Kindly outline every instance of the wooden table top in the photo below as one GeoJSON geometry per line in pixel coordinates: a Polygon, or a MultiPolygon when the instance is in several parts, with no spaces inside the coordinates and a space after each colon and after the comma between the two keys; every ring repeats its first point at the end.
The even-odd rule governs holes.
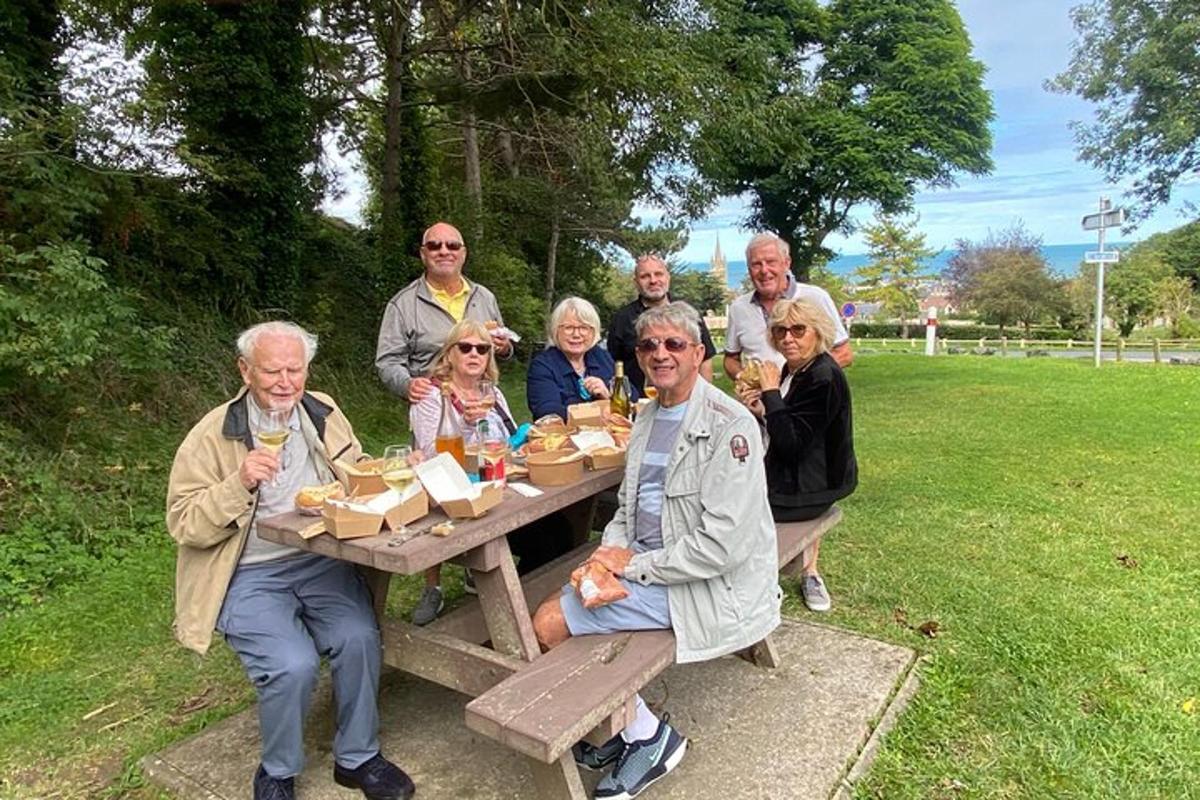
{"type": "MultiPolygon", "coordinates": [[[[388,529],[374,536],[340,540],[326,532],[306,540],[297,532],[315,522],[314,517],[292,512],[257,520],[258,535],[264,539],[394,573],[415,574],[462,554],[554,512],[620,484],[625,469],[618,467],[604,470],[585,472],[581,481],[565,486],[539,487],[545,494],[529,499],[506,487],[503,501],[479,518],[453,520],[454,532],[444,537],[425,533],[403,542],[388,529]]],[[[434,507],[428,515],[409,524],[409,530],[425,530],[447,519],[440,508],[434,507]]]]}

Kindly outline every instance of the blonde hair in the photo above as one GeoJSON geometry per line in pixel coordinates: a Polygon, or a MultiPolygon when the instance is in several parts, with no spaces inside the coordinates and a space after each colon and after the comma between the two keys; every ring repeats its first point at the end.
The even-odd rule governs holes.
{"type": "Polygon", "coordinates": [[[588,348],[594,347],[600,339],[600,319],[595,307],[588,301],[582,298],[574,296],[568,296],[558,303],[553,310],[548,321],[547,330],[547,347],[558,347],[557,332],[559,327],[568,314],[572,314],[577,317],[581,324],[588,326],[592,329],[592,336],[588,348]]]}
{"type": "Polygon", "coordinates": [[[465,319],[454,325],[448,333],[445,341],[435,357],[430,373],[431,377],[443,382],[449,379],[452,371],[450,360],[450,354],[456,345],[469,336],[475,336],[492,346],[484,373],[481,377],[494,382],[500,377],[495,356],[495,349],[490,333],[484,324],[475,320],[465,319]]]}
{"type": "Polygon", "coordinates": [[[825,312],[817,306],[804,301],[782,299],[776,301],[768,321],[768,338],[772,347],[778,350],[774,337],[770,334],[769,327],[779,325],[788,326],[801,323],[815,332],[816,340],[816,354],[828,352],[834,343],[835,331],[833,322],[825,312]]]}

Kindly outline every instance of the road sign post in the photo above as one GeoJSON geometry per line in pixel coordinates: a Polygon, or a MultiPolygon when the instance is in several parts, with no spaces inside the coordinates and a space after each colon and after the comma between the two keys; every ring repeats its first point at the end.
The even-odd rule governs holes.
{"type": "Polygon", "coordinates": [[[1095,264],[1097,268],[1097,282],[1094,337],[1094,363],[1097,368],[1101,366],[1102,356],[1101,348],[1102,342],[1104,277],[1104,267],[1106,263],[1117,263],[1120,254],[1116,251],[1110,252],[1105,251],[1105,230],[1110,227],[1117,227],[1125,223],[1126,213],[1124,209],[1112,209],[1109,199],[1101,196],[1099,203],[1099,213],[1086,215],[1082,219],[1082,226],[1085,231],[1094,230],[1098,231],[1098,251],[1085,253],[1085,262],[1095,264]]]}

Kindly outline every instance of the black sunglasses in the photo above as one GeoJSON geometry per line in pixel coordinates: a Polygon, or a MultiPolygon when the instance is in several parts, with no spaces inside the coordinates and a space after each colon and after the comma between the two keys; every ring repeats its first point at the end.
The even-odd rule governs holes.
{"type": "Polygon", "coordinates": [[[476,344],[465,342],[457,342],[455,345],[460,353],[464,354],[468,354],[473,350],[480,355],[486,355],[492,350],[492,345],[488,343],[480,343],[476,344]]]}
{"type": "Polygon", "coordinates": [[[448,241],[430,240],[424,242],[422,246],[428,251],[435,252],[443,248],[452,252],[456,252],[463,248],[464,244],[458,241],[448,241]]]}
{"type": "Polygon", "coordinates": [[[649,337],[638,341],[636,347],[639,352],[648,354],[656,352],[660,344],[665,347],[668,352],[675,353],[681,353],[694,344],[688,340],[678,337],[666,337],[664,340],[656,337],[649,337]]]}
{"type": "Polygon", "coordinates": [[[807,325],[801,324],[797,324],[789,326],[777,325],[771,327],[772,336],[777,340],[782,340],[786,333],[790,332],[794,339],[798,340],[804,337],[808,329],[807,325]]]}

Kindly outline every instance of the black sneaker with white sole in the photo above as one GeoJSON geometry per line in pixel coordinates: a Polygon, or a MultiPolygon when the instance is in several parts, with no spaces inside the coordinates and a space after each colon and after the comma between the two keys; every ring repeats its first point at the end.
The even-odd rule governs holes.
{"type": "Polygon", "coordinates": [[[625,741],[618,735],[599,746],[595,746],[585,741],[579,742],[572,748],[576,764],[590,770],[603,770],[619,758],[625,747],[625,741]]]}
{"type": "Polygon", "coordinates": [[[664,716],[654,736],[649,739],[627,743],[614,769],[600,780],[593,795],[598,800],[631,800],[682,762],[688,742],[672,728],[664,716]]]}

